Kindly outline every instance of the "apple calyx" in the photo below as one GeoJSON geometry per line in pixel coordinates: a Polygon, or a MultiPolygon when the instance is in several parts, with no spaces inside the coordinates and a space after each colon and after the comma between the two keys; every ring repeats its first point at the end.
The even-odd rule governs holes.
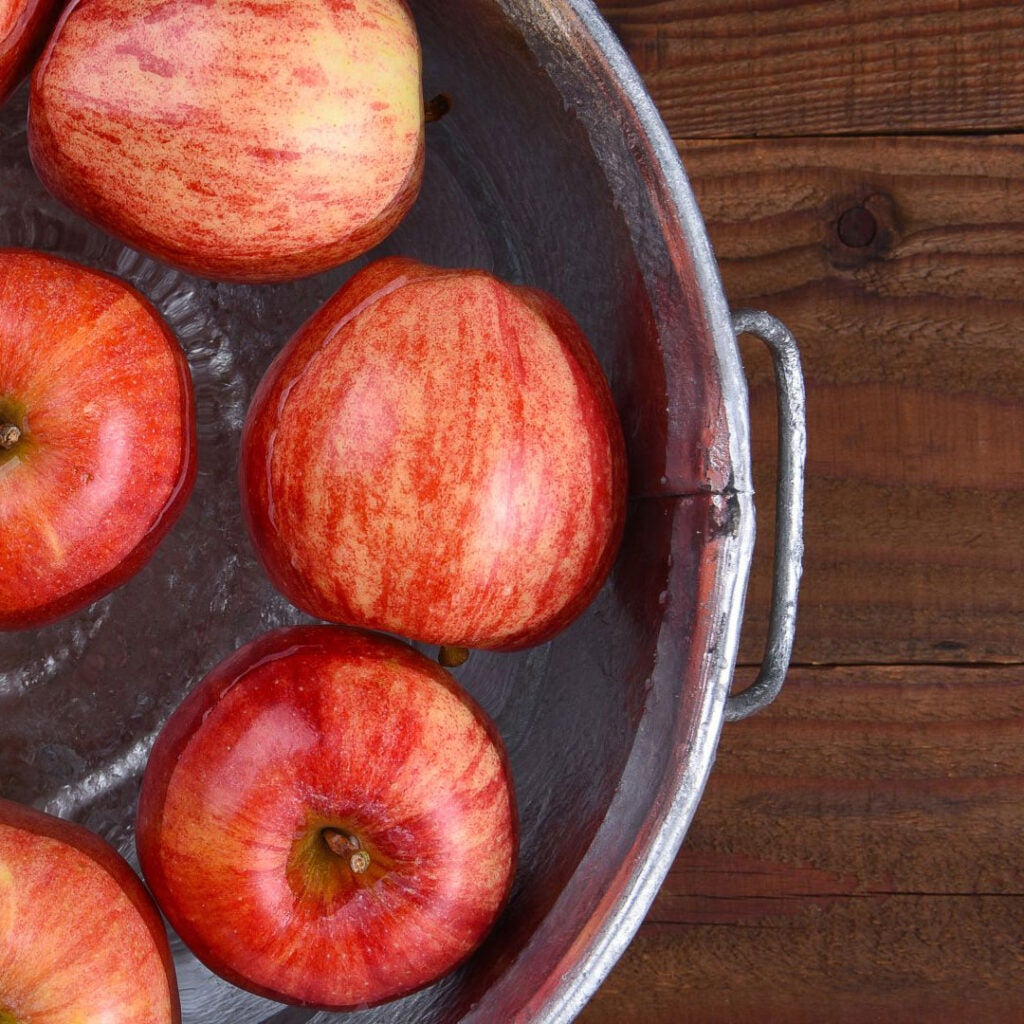
{"type": "Polygon", "coordinates": [[[355,829],[344,822],[313,818],[296,836],[288,861],[287,873],[292,892],[312,911],[328,915],[362,890],[374,887],[395,865],[377,849],[360,838],[355,829]]]}
{"type": "MultiPolygon", "coordinates": [[[[22,431],[16,424],[10,423],[2,423],[0,426],[0,450],[6,451],[12,449],[20,440],[22,435],[22,431]]],[[[0,1011],[0,1024],[5,1024],[4,1015],[4,1011],[0,1011]]]]}
{"type": "Polygon", "coordinates": [[[369,854],[362,846],[357,836],[332,827],[326,827],[321,832],[321,836],[331,852],[341,857],[347,857],[350,870],[355,874],[362,874],[371,866],[371,858],[369,854]]]}
{"type": "Polygon", "coordinates": [[[12,1012],[1,1007],[0,1008],[0,1024],[21,1024],[20,1020],[14,1016],[12,1012]]]}

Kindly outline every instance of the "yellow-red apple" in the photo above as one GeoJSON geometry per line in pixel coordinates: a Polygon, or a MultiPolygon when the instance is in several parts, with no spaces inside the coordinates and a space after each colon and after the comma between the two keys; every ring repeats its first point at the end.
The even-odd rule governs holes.
{"type": "Polygon", "coordinates": [[[195,428],[191,374],[179,344],[157,312],[139,292],[112,276],[45,254],[28,250],[0,250],[0,630],[41,626],[86,605],[120,585],[142,567],[179,516],[195,479],[195,428]]]}
{"type": "Polygon", "coordinates": [[[346,1008],[377,1003],[426,985],[466,958],[489,931],[508,897],[518,844],[514,799],[502,742],[490,720],[444,670],[408,646],[389,638],[331,625],[280,629],[248,644],[214,669],[186,699],[158,736],[144,776],[138,809],[137,844],[142,870],[159,904],[182,939],[206,965],[236,985],[280,1001],[329,1008],[346,1008]]]}
{"type": "Polygon", "coordinates": [[[178,1024],[181,1018],[173,964],[161,916],[138,877],[113,848],[87,829],[0,798],[0,1023],[8,1024],[178,1024]]]}
{"type": "Polygon", "coordinates": [[[554,299],[536,290],[512,286],[482,271],[443,270],[396,257],[376,262],[359,273],[302,327],[273,363],[255,394],[243,432],[240,469],[243,505],[257,551],[276,586],[296,605],[319,618],[393,632],[425,643],[506,650],[538,643],[557,633],[587,606],[610,571],[622,532],[626,493],[624,442],[609,387],[580,328],[554,299]]]}
{"type": "Polygon", "coordinates": [[[0,103],[4,102],[25,77],[46,42],[47,37],[54,27],[61,7],[60,0],[0,0],[0,103]]]}
{"type": "Polygon", "coordinates": [[[44,45],[47,37],[55,24],[61,7],[60,0],[0,0],[0,103],[5,101],[25,76],[44,45]]]}
{"type": "Polygon", "coordinates": [[[207,277],[253,281],[281,280],[315,273],[370,249],[396,226],[417,196],[422,175],[424,110],[419,39],[405,0],[72,0],[33,74],[29,113],[29,150],[40,177],[56,196],[109,232],[171,264],[207,277]]]}

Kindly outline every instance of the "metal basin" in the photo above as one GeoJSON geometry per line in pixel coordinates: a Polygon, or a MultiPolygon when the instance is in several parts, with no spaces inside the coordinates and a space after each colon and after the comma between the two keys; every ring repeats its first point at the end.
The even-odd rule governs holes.
{"type": "MultiPolygon", "coordinates": [[[[707,779],[723,719],[746,714],[775,695],[789,659],[799,566],[803,428],[801,386],[795,348],[783,327],[760,313],[730,318],[702,223],[675,151],[638,78],[594,8],[584,0],[468,0],[411,2],[424,42],[426,94],[448,93],[453,110],[429,129],[424,192],[405,224],[372,255],[403,253],[441,265],[473,265],[549,290],[581,321],[611,381],[627,438],[632,494],[625,544],[612,577],[588,613],[553,643],[515,655],[475,653],[457,676],[495,718],[509,748],[523,825],[521,862],[509,908],[493,934],[469,963],[436,985],[397,1002],[344,1016],[283,1007],[244,994],[213,977],[175,942],[186,1024],[326,1021],[506,1024],[513,1021],[568,1021],[577,1013],[630,940],[682,841],[707,779]],[[771,343],[779,372],[782,440],[776,594],[766,668],[751,694],[728,699],[754,534],[746,392],[735,339],[736,329],[753,329],[771,343]]],[[[182,520],[148,567],[124,588],[73,618],[41,631],[0,636],[0,793],[85,822],[134,862],[132,823],[138,782],[153,735],[190,687],[231,650],[270,627],[304,621],[268,584],[255,560],[240,519],[235,470],[239,432],[250,395],[272,356],[304,319],[366,259],[304,282],[257,288],[194,280],[125,249],[64,210],[38,185],[26,156],[24,88],[0,115],[0,245],[33,245],[121,274],[156,302],[187,350],[196,383],[201,447],[198,488],[182,520]]]]}

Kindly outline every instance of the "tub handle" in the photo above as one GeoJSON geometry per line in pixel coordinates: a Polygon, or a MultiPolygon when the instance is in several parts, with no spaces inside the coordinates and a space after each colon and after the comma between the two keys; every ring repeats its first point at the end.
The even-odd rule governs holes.
{"type": "Polygon", "coordinates": [[[732,324],[735,334],[751,333],[767,343],[772,358],[778,401],[778,463],[773,581],[767,639],[763,661],[756,680],[745,690],[727,698],[724,711],[725,721],[738,721],[762,709],[774,700],[782,687],[789,665],[794,641],[799,585],[802,569],[803,533],[804,472],[806,456],[806,405],[804,384],[798,348],[793,335],[781,322],[766,312],[744,309],[733,313],[732,324]]]}

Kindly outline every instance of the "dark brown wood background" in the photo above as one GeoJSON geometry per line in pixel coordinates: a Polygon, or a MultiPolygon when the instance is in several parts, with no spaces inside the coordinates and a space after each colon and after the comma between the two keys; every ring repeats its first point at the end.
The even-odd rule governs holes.
{"type": "MultiPolygon", "coordinates": [[[[1024,134],[1024,5],[1017,0],[600,0],[600,7],[639,68],[678,145],[709,229],[731,305],[765,308],[785,321],[801,343],[809,401],[806,558],[794,668],[779,700],[760,716],[725,727],[711,780],[683,849],[637,937],[580,1018],[583,1024],[827,1024],[1024,1022],[1024,134]]],[[[757,341],[742,345],[750,379],[760,531],[737,681],[753,678],[766,623],[774,478],[774,397],[769,362],[757,341]]]]}

